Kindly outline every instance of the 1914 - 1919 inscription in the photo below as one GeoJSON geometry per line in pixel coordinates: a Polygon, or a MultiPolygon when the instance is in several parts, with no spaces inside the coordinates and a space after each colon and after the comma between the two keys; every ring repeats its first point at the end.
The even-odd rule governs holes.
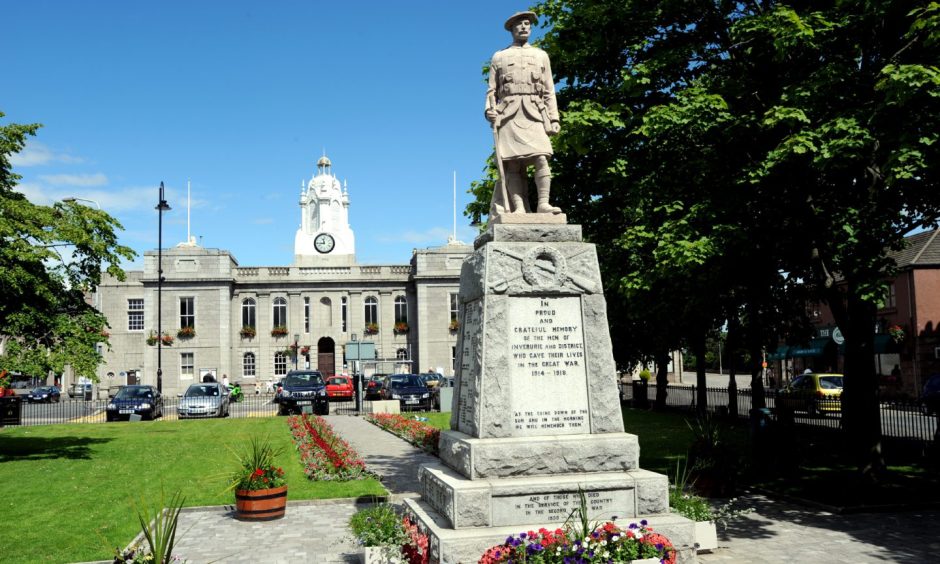
{"type": "Polygon", "coordinates": [[[513,436],[524,436],[589,433],[589,426],[585,354],[580,297],[515,297],[510,300],[508,320],[509,373],[511,378],[513,436]]]}

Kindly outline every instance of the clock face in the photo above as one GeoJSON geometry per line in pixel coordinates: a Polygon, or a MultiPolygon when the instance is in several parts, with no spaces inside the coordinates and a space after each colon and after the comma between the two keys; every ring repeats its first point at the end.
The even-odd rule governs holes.
{"type": "Polygon", "coordinates": [[[335,245],[335,240],[330,234],[322,233],[317,235],[314,241],[314,245],[316,250],[321,253],[328,253],[332,251],[335,245]]]}

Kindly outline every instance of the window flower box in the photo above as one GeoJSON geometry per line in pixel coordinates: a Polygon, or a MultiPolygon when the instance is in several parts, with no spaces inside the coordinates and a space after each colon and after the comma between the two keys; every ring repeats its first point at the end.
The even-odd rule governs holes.
{"type": "Polygon", "coordinates": [[[196,334],[194,327],[189,326],[183,327],[179,329],[177,333],[177,337],[181,339],[188,339],[193,338],[196,334]]]}
{"type": "Polygon", "coordinates": [[[409,327],[407,323],[403,322],[399,322],[394,325],[394,330],[393,328],[395,334],[400,335],[408,333],[409,327]]]}
{"type": "Polygon", "coordinates": [[[364,335],[374,335],[379,332],[379,328],[378,324],[374,323],[366,323],[364,330],[364,335]]]}
{"type": "Polygon", "coordinates": [[[247,325],[242,327],[239,333],[242,338],[250,339],[255,337],[257,333],[255,328],[247,325]]]}
{"type": "Polygon", "coordinates": [[[457,332],[459,329],[459,321],[455,319],[456,320],[451,320],[449,324],[449,331],[453,333],[457,332]]]}
{"type": "Polygon", "coordinates": [[[285,326],[275,326],[271,331],[271,336],[276,338],[285,336],[289,333],[285,326]]]}

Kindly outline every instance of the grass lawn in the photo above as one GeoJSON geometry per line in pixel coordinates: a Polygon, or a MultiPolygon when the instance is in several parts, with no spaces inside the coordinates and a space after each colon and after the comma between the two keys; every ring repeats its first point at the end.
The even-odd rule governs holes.
{"type": "MultiPolygon", "coordinates": [[[[890,443],[886,444],[884,452],[889,472],[876,484],[860,480],[843,436],[830,430],[797,426],[792,431],[772,433],[764,438],[766,460],[755,460],[747,421],[741,420],[726,429],[725,438],[740,456],[740,485],[755,487],[820,503],[849,509],[862,505],[898,505],[940,502],[940,478],[916,450],[901,449],[890,443]]],[[[677,460],[686,457],[694,435],[686,423],[695,419],[690,413],[661,412],[624,408],[623,415],[626,431],[638,435],[640,447],[640,466],[645,469],[666,474],[672,482],[675,476],[677,460]]]]}
{"type": "Polygon", "coordinates": [[[288,500],[354,497],[387,493],[376,479],[348,482],[312,482],[304,476],[285,418],[265,418],[101,424],[78,424],[7,428],[0,430],[0,483],[4,484],[4,494],[0,503],[0,562],[69,562],[109,559],[115,547],[126,545],[140,530],[132,504],[143,497],[151,506],[159,498],[161,488],[165,488],[168,497],[179,488],[187,506],[234,504],[234,493],[226,491],[228,475],[234,468],[232,449],[241,450],[252,435],[269,436],[273,445],[285,447],[279,461],[288,476],[288,500]]]}

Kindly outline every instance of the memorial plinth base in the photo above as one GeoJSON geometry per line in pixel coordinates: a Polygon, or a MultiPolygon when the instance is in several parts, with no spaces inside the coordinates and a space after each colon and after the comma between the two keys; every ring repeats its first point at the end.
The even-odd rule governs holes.
{"type": "MultiPolygon", "coordinates": [[[[423,500],[407,499],[405,503],[406,507],[417,519],[429,538],[430,562],[444,564],[476,564],[486,549],[504,542],[508,536],[543,527],[553,530],[560,524],[551,522],[534,522],[524,525],[478,528],[453,529],[449,527],[447,520],[423,500]]],[[[656,531],[666,536],[677,547],[677,563],[688,564],[696,562],[694,546],[694,522],[674,514],[664,513],[644,516],[629,520],[620,518],[617,522],[623,526],[641,519],[647,519],[656,531]]]]}
{"type": "Polygon", "coordinates": [[[475,241],[475,252],[463,262],[459,297],[460,327],[457,350],[457,369],[450,430],[442,432],[439,447],[441,463],[423,466],[419,473],[421,500],[406,500],[407,507],[430,537],[430,563],[476,563],[486,549],[506,541],[507,536],[544,527],[552,530],[578,521],[582,493],[588,518],[593,524],[613,520],[625,527],[646,518],[655,531],[665,534],[677,547],[682,562],[694,561],[693,521],[668,513],[668,478],[639,468],[639,446],[636,436],[624,431],[605,300],[595,247],[582,241],[580,225],[551,224],[564,216],[533,217],[505,215],[475,241]]]}
{"type": "Polygon", "coordinates": [[[592,520],[632,519],[638,515],[668,512],[668,483],[665,476],[644,470],[633,470],[625,472],[576,473],[481,480],[469,480],[443,465],[426,465],[421,468],[419,475],[423,500],[433,508],[455,529],[497,526],[523,526],[535,521],[560,525],[569,520],[579,506],[580,493],[584,493],[588,514],[592,520]]]}
{"type": "Polygon", "coordinates": [[[638,469],[639,449],[637,436],[626,433],[584,434],[557,436],[478,439],[459,431],[442,431],[439,445],[440,459],[447,465],[471,479],[548,475],[575,472],[580,473],[626,471],[638,469]]]}

